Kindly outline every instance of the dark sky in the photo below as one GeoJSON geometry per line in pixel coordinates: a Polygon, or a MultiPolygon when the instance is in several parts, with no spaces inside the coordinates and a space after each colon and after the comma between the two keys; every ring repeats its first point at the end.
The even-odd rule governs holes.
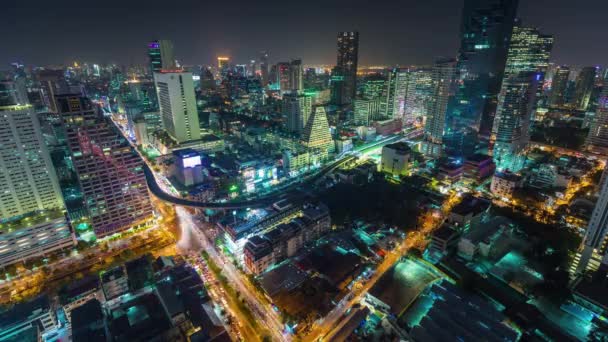
{"type": "MultiPolygon", "coordinates": [[[[458,32],[462,0],[321,0],[245,0],[234,1],[226,0],[79,0],[2,0],[0,15],[1,46],[0,51],[0,70],[13,61],[39,65],[66,63],[75,59],[99,63],[113,62],[128,64],[146,62],[146,42],[160,37],[174,40],[176,58],[187,64],[204,64],[212,62],[218,54],[228,54],[237,62],[244,62],[263,49],[270,50],[272,62],[299,57],[307,64],[320,63],[335,64],[336,32],[342,30],[360,30],[360,65],[381,64],[429,64],[436,56],[455,56],[458,46],[458,32]]],[[[520,0],[519,15],[526,24],[539,27],[556,38],[552,59],[556,63],[580,65],[608,65],[608,0],[520,0]]]]}

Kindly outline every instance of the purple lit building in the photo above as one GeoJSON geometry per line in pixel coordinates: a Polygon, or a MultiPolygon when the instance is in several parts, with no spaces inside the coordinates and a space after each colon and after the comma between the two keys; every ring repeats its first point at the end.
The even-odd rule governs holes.
{"type": "Polygon", "coordinates": [[[55,97],[66,134],[66,138],[91,222],[97,237],[102,237],[131,228],[137,228],[148,224],[152,217],[152,208],[149,198],[143,168],[143,162],[113,124],[100,112],[89,99],[79,95],[62,95],[55,97]]]}

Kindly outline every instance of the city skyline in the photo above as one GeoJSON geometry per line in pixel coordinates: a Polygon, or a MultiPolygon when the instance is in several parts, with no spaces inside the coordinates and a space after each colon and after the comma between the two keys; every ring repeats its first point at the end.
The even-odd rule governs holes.
{"type": "MultiPolygon", "coordinates": [[[[72,7],[70,0],[59,4],[34,1],[23,4],[10,4],[4,7],[7,20],[0,24],[3,31],[20,33],[4,36],[5,44],[12,47],[0,53],[0,64],[18,62],[31,65],[68,64],[75,60],[84,60],[97,63],[146,64],[147,42],[156,39],[169,39],[174,41],[176,58],[184,64],[213,64],[217,55],[230,55],[233,61],[244,63],[258,56],[260,50],[269,50],[271,62],[301,58],[305,64],[335,64],[335,32],[353,30],[360,31],[360,65],[384,64],[389,65],[432,64],[437,57],[456,57],[459,43],[458,35],[462,1],[429,0],[422,3],[399,3],[390,1],[372,4],[365,1],[359,1],[310,4],[312,8],[319,8],[317,12],[301,11],[274,1],[256,4],[239,1],[229,3],[201,5],[189,0],[179,2],[169,9],[146,2],[132,2],[126,5],[113,0],[98,4],[72,7]],[[70,17],[65,23],[53,19],[61,16],[70,17]],[[306,25],[306,29],[296,29],[294,22],[306,25]],[[315,25],[308,24],[313,16],[315,25]],[[71,44],[76,39],[80,44],[71,44]]],[[[552,62],[582,66],[602,64],[601,56],[608,56],[608,48],[600,45],[592,49],[584,48],[591,42],[600,40],[602,31],[596,26],[602,21],[601,14],[608,10],[608,4],[595,0],[584,0],[576,4],[577,17],[568,16],[574,8],[566,0],[557,0],[549,7],[537,2],[523,2],[519,4],[518,16],[526,26],[536,27],[555,36],[552,62]]]]}

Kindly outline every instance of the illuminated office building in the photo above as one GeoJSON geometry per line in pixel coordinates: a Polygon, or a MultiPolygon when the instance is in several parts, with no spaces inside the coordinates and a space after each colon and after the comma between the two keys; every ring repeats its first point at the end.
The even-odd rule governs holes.
{"type": "Polygon", "coordinates": [[[148,43],[148,52],[150,67],[151,72],[158,72],[162,70],[171,70],[176,68],[175,59],[173,51],[173,43],[169,40],[156,40],[148,43]]]}
{"type": "Polygon", "coordinates": [[[436,157],[440,155],[442,151],[442,144],[445,126],[445,120],[447,109],[448,101],[454,90],[454,82],[456,70],[456,60],[452,59],[441,59],[436,62],[432,69],[432,97],[429,99],[427,117],[424,129],[425,135],[425,139],[422,144],[422,153],[427,155],[436,157]]]}
{"type": "Polygon", "coordinates": [[[380,98],[373,98],[369,99],[365,98],[363,99],[355,99],[353,105],[354,118],[354,122],[356,125],[369,126],[373,120],[379,119],[380,114],[380,98]]]}
{"type": "Polygon", "coordinates": [[[428,115],[429,101],[433,100],[433,92],[434,90],[432,78],[432,69],[428,68],[422,68],[418,69],[410,69],[409,74],[404,109],[404,123],[408,123],[413,122],[417,119],[428,115]]]}
{"type": "Polygon", "coordinates": [[[303,67],[301,59],[295,59],[290,62],[290,74],[289,81],[290,85],[289,87],[291,91],[303,91],[303,67]]]}
{"type": "Polygon", "coordinates": [[[604,152],[608,151],[608,87],[604,87],[599,99],[595,115],[590,124],[590,128],[586,142],[588,149],[604,152]]]}
{"type": "Polygon", "coordinates": [[[380,114],[384,119],[388,119],[397,118],[402,119],[405,111],[405,102],[407,94],[407,88],[409,76],[409,72],[404,69],[393,69],[389,74],[382,94],[380,114]]]}
{"type": "Polygon", "coordinates": [[[88,98],[77,95],[61,95],[57,98],[62,124],[66,133],[66,138],[90,220],[97,237],[102,237],[126,230],[145,226],[153,216],[145,179],[142,160],[110,120],[101,113],[88,98]]]}
{"type": "Polygon", "coordinates": [[[262,86],[266,86],[269,82],[269,69],[268,60],[269,56],[267,51],[263,51],[261,52],[260,53],[260,59],[259,57],[260,65],[260,73],[262,82],[262,86]]]}
{"type": "Polygon", "coordinates": [[[303,131],[301,140],[303,145],[310,150],[311,149],[320,149],[323,153],[330,152],[334,144],[330,133],[328,119],[324,107],[318,105],[314,110],[309,118],[303,131]]]}
{"type": "Polygon", "coordinates": [[[65,209],[55,170],[43,138],[39,121],[33,107],[26,103],[17,104],[15,97],[5,90],[12,88],[5,84],[0,89],[0,267],[34,257],[44,255],[52,251],[73,246],[74,240],[64,214],[65,209]]]}
{"type": "Polygon", "coordinates": [[[164,130],[178,143],[200,139],[200,129],[192,76],[191,72],[169,71],[163,71],[154,74],[155,83],[157,91],[161,116],[164,130]]]}
{"type": "Polygon", "coordinates": [[[551,85],[551,91],[550,95],[549,100],[550,105],[556,107],[562,107],[565,103],[566,95],[566,91],[568,86],[568,82],[570,74],[570,69],[566,66],[560,66],[555,69],[552,80],[551,85]]]}
{"type": "Polygon", "coordinates": [[[498,121],[497,125],[497,130],[493,153],[493,158],[498,170],[508,170],[516,172],[520,170],[524,165],[525,157],[523,153],[530,139],[530,119],[533,112],[536,108],[536,95],[538,90],[539,84],[542,80],[542,74],[538,72],[521,72],[517,75],[513,75],[504,81],[501,92],[499,95],[499,100],[496,117],[498,121]]]}
{"type": "Polygon", "coordinates": [[[458,55],[459,86],[454,97],[450,101],[448,112],[446,138],[449,142],[449,154],[468,155],[474,153],[477,139],[479,135],[489,135],[492,128],[492,123],[507,57],[507,51],[515,19],[518,4],[518,0],[465,0],[462,14],[460,34],[461,43],[458,55]]]}
{"type": "Polygon", "coordinates": [[[583,110],[587,110],[593,90],[595,84],[595,80],[597,71],[596,67],[584,67],[579,73],[576,79],[574,99],[574,105],[576,109],[583,110]]]}
{"type": "Polygon", "coordinates": [[[358,57],[359,37],[359,33],[355,31],[356,32],[339,32],[337,36],[337,68],[343,79],[341,95],[342,95],[341,104],[349,104],[354,100],[356,93],[357,75],[358,57]]]}
{"type": "Polygon", "coordinates": [[[292,85],[291,76],[291,67],[290,63],[286,62],[281,62],[276,64],[276,77],[275,84],[278,85],[278,89],[283,93],[284,92],[291,91],[291,83],[292,85]]]}
{"type": "MultiPolygon", "coordinates": [[[[519,21],[513,29],[503,80],[500,90],[507,85],[506,82],[511,76],[516,76],[522,72],[535,72],[540,78],[538,83],[537,96],[541,94],[543,81],[548,68],[551,50],[553,45],[553,36],[542,34],[536,29],[522,26],[519,21]]],[[[498,109],[494,118],[492,131],[493,135],[497,134],[498,125],[500,122],[500,112],[498,109]]]]}

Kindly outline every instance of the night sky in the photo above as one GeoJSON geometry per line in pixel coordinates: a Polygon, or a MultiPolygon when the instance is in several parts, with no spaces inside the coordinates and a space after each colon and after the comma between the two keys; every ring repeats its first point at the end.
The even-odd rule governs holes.
{"type": "MultiPolygon", "coordinates": [[[[176,58],[186,64],[211,64],[218,54],[228,54],[237,62],[245,62],[263,49],[270,50],[271,62],[299,57],[307,64],[335,64],[337,30],[360,30],[360,65],[385,64],[425,64],[440,56],[455,56],[458,46],[458,33],[462,0],[409,0],[395,1],[373,0],[284,0],[280,1],[178,0],[108,0],[104,1],[40,0],[2,0],[0,27],[2,46],[0,53],[0,69],[5,69],[8,63],[16,61],[38,65],[59,64],[77,60],[98,63],[142,64],[146,62],[146,42],[158,38],[173,39],[176,58]]],[[[608,0],[520,0],[519,13],[525,24],[539,27],[543,32],[555,35],[552,61],[562,64],[585,65],[608,65],[608,0]]]]}

